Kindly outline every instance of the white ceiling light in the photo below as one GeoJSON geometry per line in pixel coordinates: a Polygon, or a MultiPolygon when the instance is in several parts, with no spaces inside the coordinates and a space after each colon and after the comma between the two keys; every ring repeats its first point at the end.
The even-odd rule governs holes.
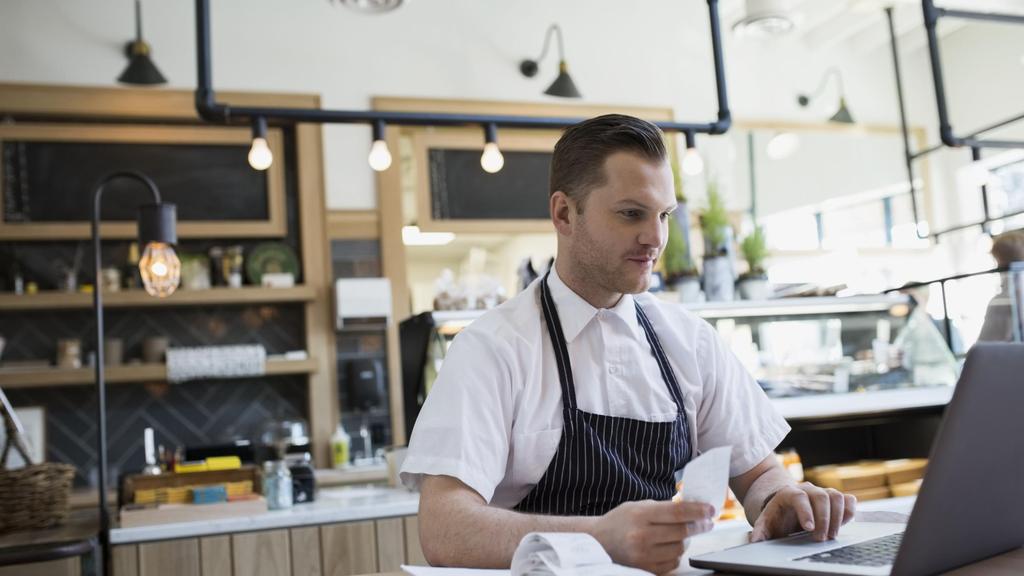
{"type": "Polygon", "coordinates": [[[455,234],[444,232],[421,232],[418,226],[404,226],[402,230],[403,244],[407,246],[442,246],[451,243],[455,238],[455,234]]]}
{"type": "Polygon", "coordinates": [[[349,8],[364,13],[382,13],[391,11],[399,7],[403,4],[404,0],[340,0],[340,3],[349,8]]]}
{"type": "Polygon", "coordinates": [[[799,149],[800,145],[800,140],[797,134],[790,132],[780,132],[772,137],[766,145],[766,155],[773,160],[781,160],[789,157],[799,149]]]}
{"type": "Polygon", "coordinates": [[[766,38],[783,36],[792,31],[796,26],[796,22],[790,0],[745,0],[745,16],[736,22],[733,26],[733,30],[736,35],[766,38]]]}

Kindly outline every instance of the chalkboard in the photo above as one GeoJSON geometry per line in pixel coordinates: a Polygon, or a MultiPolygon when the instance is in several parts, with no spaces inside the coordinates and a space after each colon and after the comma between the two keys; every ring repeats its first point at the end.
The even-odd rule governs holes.
{"type": "MultiPolygon", "coordinates": [[[[116,171],[137,170],[149,176],[158,186],[164,201],[176,204],[179,221],[206,221],[265,220],[269,217],[267,173],[252,170],[247,161],[248,148],[243,145],[154,144],[24,141],[3,141],[3,218],[5,222],[34,222],[41,223],[87,221],[91,219],[94,187],[104,177],[116,171]]],[[[131,221],[136,218],[138,205],[149,202],[149,196],[140,183],[126,179],[112,182],[104,192],[102,218],[111,221],[131,221]]]]}
{"type": "Polygon", "coordinates": [[[522,219],[545,220],[549,219],[549,168],[552,154],[548,152],[504,151],[504,168],[495,174],[485,172],[480,165],[480,150],[430,149],[428,153],[432,214],[433,220],[511,220],[522,219]]]}

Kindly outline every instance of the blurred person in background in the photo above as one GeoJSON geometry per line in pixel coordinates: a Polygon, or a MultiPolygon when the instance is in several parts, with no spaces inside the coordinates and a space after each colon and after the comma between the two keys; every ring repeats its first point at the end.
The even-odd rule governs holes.
{"type": "Polygon", "coordinates": [[[966,354],[961,332],[950,317],[950,338],[946,340],[945,319],[937,319],[931,316],[928,311],[930,296],[930,285],[916,285],[920,282],[910,282],[901,287],[900,292],[911,297],[913,304],[912,310],[926,315],[942,337],[947,342],[951,351],[955,356],[960,357],[966,354]]]}
{"type": "MultiPolygon", "coordinates": [[[[990,301],[978,341],[1013,341],[1013,323],[1011,301],[1011,290],[1010,273],[1003,274],[1001,292],[990,301]]],[[[1007,268],[1014,262],[1024,262],[1024,230],[1015,230],[1000,235],[995,238],[991,250],[991,255],[995,258],[998,267],[1002,269],[1007,268]]],[[[1020,299],[1022,290],[1019,286],[1024,283],[1024,279],[1018,279],[1018,307],[1024,304],[1020,299]]],[[[1023,315],[1019,308],[1018,315],[1023,315]]]]}

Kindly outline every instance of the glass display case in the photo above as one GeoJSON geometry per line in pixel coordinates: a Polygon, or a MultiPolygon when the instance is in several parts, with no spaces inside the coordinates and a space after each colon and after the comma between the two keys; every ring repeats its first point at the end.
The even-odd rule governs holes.
{"type": "MultiPolygon", "coordinates": [[[[871,459],[922,458],[927,456],[945,406],[951,400],[959,366],[932,318],[907,295],[897,294],[842,297],[815,297],[691,304],[680,304],[712,324],[765,391],[777,410],[793,428],[779,449],[796,449],[806,466],[871,459]]],[[[402,323],[402,344],[406,423],[411,428],[455,335],[485,311],[426,312],[402,323]]],[[[671,302],[675,293],[659,293],[659,297],[671,302]]]]}
{"type": "Polygon", "coordinates": [[[783,398],[954,385],[958,374],[958,365],[934,321],[908,297],[903,295],[869,295],[846,297],[820,297],[690,304],[685,307],[710,322],[771,398],[783,398]]]}
{"type": "MultiPolygon", "coordinates": [[[[960,368],[934,321],[923,308],[915,306],[912,299],[904,295],[869,295],[845,297],[812,297],[769,300],[680,304],[710,323],[788,419],[826,418],[946,405],[950,399],[960,368]]],[[[485,311],[438,311],[421,315],[420,367],[405,383],[416,388],[415,394],[408,394],[406,417],[414,420],[415,405],[410,412],[408,403],[421,404],[440,368],[445,353],[455,335],[485,311]]],[[[675,293],[659,293],[659,297],[671,302],[675,293]]]]}

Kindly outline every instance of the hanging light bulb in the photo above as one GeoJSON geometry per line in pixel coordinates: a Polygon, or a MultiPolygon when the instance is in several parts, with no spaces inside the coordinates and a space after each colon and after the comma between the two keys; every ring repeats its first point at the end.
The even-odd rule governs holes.
{"type": "Polygon", "coordinates": [[[504,158],[496,142],[496,126],[494,123],[485,125],[485,144],[481,158],[481,166],[487,173],[497,173],[504,167],[504,158]]]}
{"type": "Polygon", "coordinates": [[[181,264],[172,246],[161,242],[150,242],[146,246],[142,257],[139,262],[139,267],[145,289],[151,295],[162,298],[169,296],[174,293],[179,284],[181,264]]]}
{"type": "Polygon", "coordinates": [[[696,148],[694,136],[692,132],[685,132],[686,144],[686,149],[682,161],[682,169],[685,174],[692,176],[700,174],[704,168],[704,163],[702,158],[696,148]]]}
{"type": "Polygon", "coordinates": [[[261,117],[256,117],[253,123],[252,130],[253,137],[251,147],[248,156],[248,160],[252,168],[262,171],[267,169],[272,165],[273,159],[273,155],[268,144],[266,137],[267,126],[265,118],[261,117]]]}
{"type": "Polygon", "coordinates": [[[370,167],[374,170],[380,172],[388,169],[392,162],[392,157],[384,137],[385,125],[383,121],[378,120],[373,123],[373,142],[369,153],[368,160],[370,167]]]}

